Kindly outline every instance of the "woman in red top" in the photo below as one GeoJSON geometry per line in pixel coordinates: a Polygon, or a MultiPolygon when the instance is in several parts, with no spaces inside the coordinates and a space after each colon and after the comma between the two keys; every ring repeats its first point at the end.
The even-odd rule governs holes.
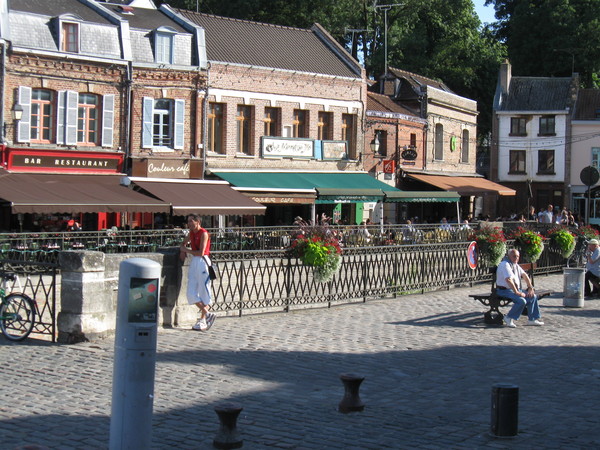
{"type": "Polygon", "coordinates": [[[206,331],[211,327],[217,315],[209,312],[211,301],[211,283],[209,275],[208,267],[211,263],[209,256],[210,254],[210,236],[206,229],[202,228],[200,215],[190,214],[187,219],[189,234],[180,246],[180,256],[183,261],[189,253],[193,256],[188,272],[188,283],[186,293],[189,304],[194,304],[200,309],[201,313],[200,317],[192,328],[193,330],[206,331]]]}

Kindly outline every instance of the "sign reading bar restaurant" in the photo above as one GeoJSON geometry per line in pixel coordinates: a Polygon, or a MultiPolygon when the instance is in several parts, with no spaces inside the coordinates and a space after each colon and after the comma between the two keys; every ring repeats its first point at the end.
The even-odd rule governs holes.
{"type": "Polygon", "coordinates": [[[283,157],[306,158],[314,158],[314,141],[309,139],[301,139],[262,137],[262,155],[264,158],[273,157],[283,157]]]}
{"type": "Polygon", "coordinates": [[[73,173],[77,172],[84,173],[119,173],[123,162],[123,155],[119,153],[110,153],[67,151],[24,149],[6,148],[7,156],[5,160],[7,163],[7,169],[23,172],[40,172],[47,171],[69,173],[73,173]]]}

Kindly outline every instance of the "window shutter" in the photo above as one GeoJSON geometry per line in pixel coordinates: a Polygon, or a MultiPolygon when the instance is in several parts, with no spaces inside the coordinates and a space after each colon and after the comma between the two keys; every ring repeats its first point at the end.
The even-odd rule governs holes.
{"type": "Polygon", "coordinates": [[[78,108],[78,93],[74,91],[67,91],[66,94],[65,134],[65,145],[77,145],[77,130],[78,108]]]}
{"type": "Polygon", "coordinates": [[[153,141],[152,137],[153,123],[153,114],[154,98],[144,97],[143,100],[143,114],[142,137],[142,148],[152,148],[153,141]]]}
{"type": "Polygon", "coordinates": [[[66,101],[67,91],[59,91],[57,97],[57,122],[56,131],[57,129],[56,138],[56,143],[64,145],[65,143],[65,132],[66,110],[66,101]]]}
{"type": "Polygon", "coordinates": [[[175,100],[174,128],[174,149],[183,149],[184,143],[184,124],[185,100],[175,100]]]}
{"type": "Polygon", "coordinates": [[[32,90],[30,87],[20,86],[18,90],[19,99],[18,100],[19,105],[23,108],[23,112],[21,120],[19,122],[17,129],[17,134],[16,138],[17,142],[23,143],[30,142],[31,133],[30,129],[31,121],[31,104],[32,90]]]}
{"type": "Polygon", "coordinates": [[[113,147],[114,121],[114,94],[103,95],[102,131],[102,140],[101,145],[104,147],[113,147]]]}

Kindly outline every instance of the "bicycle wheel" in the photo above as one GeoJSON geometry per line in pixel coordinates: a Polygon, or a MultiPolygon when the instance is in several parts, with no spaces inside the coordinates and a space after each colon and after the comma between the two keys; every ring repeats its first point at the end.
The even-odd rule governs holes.
{"type": "Polygon", "coordinates": [[[35,304],[33,300],[27,296],[22,294],[10,294],[5,300],[0,307],[0,329],[6,338],[13,341],[19,341],[25,339],[31,332],[34,326],[35,314],[35,304]]]}

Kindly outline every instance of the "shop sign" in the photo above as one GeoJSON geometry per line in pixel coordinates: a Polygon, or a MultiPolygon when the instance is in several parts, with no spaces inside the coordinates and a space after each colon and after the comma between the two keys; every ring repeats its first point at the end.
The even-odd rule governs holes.
{"type": "Polygon", "coordinates": [[[262,155],[264,158],[277,157],[314,158],[314,141],[309,139],[298,139],[280,138],[262,137],[262,155]]]}
{"type": "Polygon", "coordinates": [[[410,161],[415,161],[418,155],[416,150],[411,148],[402,151],[401,155],[402,159],[410,161]]]}
{"type": "Polygon", "coordinates": [[[251,196],[250,198],[256,202],[264,204],[268,203],[271,204],[311,204],[315,202],[314,198],[292,197],[271,197],[251,196]]]}
{"type": "Polygon", "coordinates": [[[383,163],[383,172],[386,174],[391,174],[395,173],[395,160],[384,160],[383,163]]]}
{"type": "Polygon", "coordinates": [[[347,141],[339,141],[335,142],[331,141],[323,141],[322,144],[323,159],[336,160],[347,159],[346,147],[347,141]]]}
{"type": "Polygon", "coordinates": [[[98,172],[119,173],[123,160],[123,154],[101,154],[93,152],[64,152],[45,150],[21,149],[7,149],[7,169],[24,172],[37,172],[50,170],[54,172],[67,172],[71,173],[76,172],[98,172]]]}
{"type": "Polygon", "coordinates": [[[189,161],[177,160],[164,160],[154,159],[156,160],[149,159],[147,167],[147,176],[153,178],[190,178],[190,166],[189,161]]]}

